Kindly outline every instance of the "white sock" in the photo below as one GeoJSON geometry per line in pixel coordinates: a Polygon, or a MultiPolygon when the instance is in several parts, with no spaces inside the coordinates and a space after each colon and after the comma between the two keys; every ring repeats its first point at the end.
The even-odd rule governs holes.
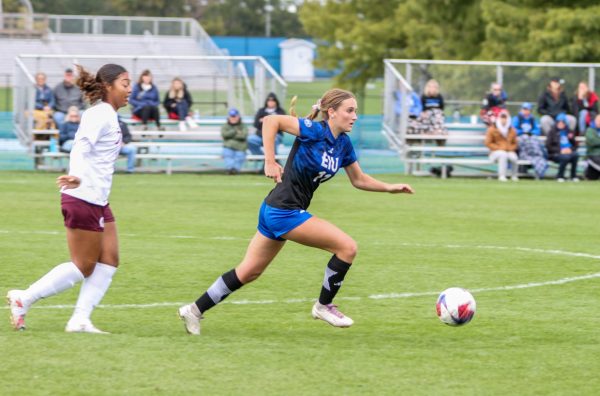
{"type": "Polygon", "coordinates": [[[73,315],[71,319],[79,321],[85,321],[89,320],[93,309],[99,304],[109,287],[117,268],[103,263],[98,262],[92,274],[83,281],[73,315]]]}
{"type": "Polygon", "coordinates": [[[40,299],[52,296],[72,287],[77,283],[84,279],[84,276],[74,263],[70,262],[66,262],[55,267],[32,285],[24,292],[23,301],[25,305],[29,306],[40,299]]]}

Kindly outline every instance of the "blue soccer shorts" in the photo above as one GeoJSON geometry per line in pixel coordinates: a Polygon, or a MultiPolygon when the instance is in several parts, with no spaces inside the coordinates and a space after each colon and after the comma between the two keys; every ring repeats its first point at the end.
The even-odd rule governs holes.
{"type": "Polygon", "coordinates": [[[272,207],[263,202],[260,208],[257,228],[259,232],[268,238],[275,240],[282,241],[286,240],[281,236],[296,228],[312,217],[310,213],[304,210],[298,209],[281,209],[272,207]]]}

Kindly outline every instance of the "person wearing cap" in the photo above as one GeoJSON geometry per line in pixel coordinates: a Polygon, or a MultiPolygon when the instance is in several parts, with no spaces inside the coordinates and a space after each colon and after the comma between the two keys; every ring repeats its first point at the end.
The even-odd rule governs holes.
{"type": "Polygon", "coordinates": [[[64,73],[64,80],[56,86],[53,91],[54,99],[54,111],[53,118],[58,129],[60,129],[64,121],[69,108],[72,106],[76,106],[79,110],[83,110],[85,106],[83,97],[81,91],[74,81],[75,80],[73,71],[71,68],[67,68],[64,73]]]}
{"type": "Polygon", "coordinates": [[[223,140],[223,156],[227,173],[231,175],[239,173],[241,170],[245,161],[246,155],[248,132],[247,126],[243,124],[239,111],[233,108],[228,111],[227,121],[221,128],[221,133],[223,140]]]}
{"type": "Polygon", "coordinates": [[[575,130],[577,121],[575,117],[571,115],[571,111],[567,97],[563,89],[563,81],[558,78],[552,78],[545,91],[540,96],[538,102],[538,112],[541,116],[540,123],[542,132],[546,137],[555,125],[555,119],[559,114],[564,113],[566,117],[566,121],[571,130],[575,130]]]}
{"type": "Polygon", "coordinates": [[[568,164],[571,164],[570,175],[573,182],[578,182],[577,173],[577,165],[578,161],[577,144],[575,137],[575,132],[568,126],[566,113],[559,113],[556,118],[556,123],[547,136],[546,145],[548,156],[550,160],[559,164],[557,179],[558,182],[564,182],[565,178],[564,174],[568,164]]]}
{"type": "Polygon", "coordinates": [[[585,174],[587,180],[600,180],[600,114],[598,114],[591,123],[585,134],[587,155],[587,166],[585,174]]]}
{"type": "Polygon", "coordinates": [[[596,93],[590,90],[588,84],[583,81],[578,84],[578,88],[575,92],[572,103],[573,114],[577,117],[578,121],[577,125],[579,134],[582,135],[586,133],[587,128],[591,123],[599,112],[598,107],[598,97],[596,93]]]}
{"type": "Polygon", "coordinates": [[[507,169],[507,164],[510,160],[512,167],[512,181],[518,181],[517,171],[518,173],[517,138],[516,131],[511,125],[510,116],[507,110],[502,110],[499,115],[494,124],[488,128],[485,139],[485,144],[490,150],[489,157],[491,161],[498,163],[498,180],[503,182],[507,181],[506,175],[507,169]]]}
{"type": "MultiPolygon", "coordinates": [[[[255,116],[254,125],[256,129],[256,134],[248,136],[248,148],[253,155],[263,155],[263,148],[262,150],[263,142],[262,133],[263,119],[269,115],[286,115],[285,109],[281,108],[280,103],[275,93],[269,93],[265,101],[264,107],[258,110],[255,116]]],[[[277,156],[277,149],[281,142],[283,137],[283,132],[280,130],[276,136],[275,148],[277,156]]]]}
{"type": "Polygon", "coordinates": [[[539,136],[541,133],[539,126],[531,112],[532,108],[532,103],[524,102],[521,107],[521,109],[517,115],[513,117],[512,123],[517,133],[517,136],[524,134],[539,136]]]}

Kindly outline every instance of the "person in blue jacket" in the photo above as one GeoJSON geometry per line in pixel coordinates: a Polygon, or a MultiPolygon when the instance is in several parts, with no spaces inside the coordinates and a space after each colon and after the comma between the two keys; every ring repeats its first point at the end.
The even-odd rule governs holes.
{"type": "Polygon", "coordinates": [[[538,124],[535,119],[531,112],[532,108],[532,103],[524,102],[521,107],[521,111],[517,115],[513,117],[513,121],[512,123],[517,133],[517,136],[521,136],[523,134],[528,134],[537,136],[541,136],[541,131],[538,124]]]}
{"type": "Polygon", "coordinates": [[[74,142],[75,136],[80,124],[80,119],[81,121],[79,110],[77,106],[71,106],[68,110],[65,118],[65,122],[61,126],[59,130],[59,145],[61,151],[69,153],[71,150],[74,142]]]}
{"type": "Polygon", "coordinates": [[[152,75],[149,69],[145,69],[141,74],[137,82],[133,88],[129,101],[132,107],[132,111],[133,115],[141,120],[143,130],[149,129],[147,125],[150,120],[154,120],[158,129],[163,130],[160,124],[160,112],[159,110],[160,98],[158,89],[152,81],[152,75]]]}
{"type": "MultiPolygon", "coordinates": [[[[423,110],[422,100],[416,92],[412,91],[408,96],[408,113],[407,134],[416,134],[421,133],[420,128],[420,123],[418,122],[418,118],[421,114],[423,110]]],[[[394,91],[394,96],[395,100],[394,107],[395,114],[397,118],[397,123],[399,126],[400,117],[402,112],[403,100],[404,96],[400,90],[394,91]]]]}

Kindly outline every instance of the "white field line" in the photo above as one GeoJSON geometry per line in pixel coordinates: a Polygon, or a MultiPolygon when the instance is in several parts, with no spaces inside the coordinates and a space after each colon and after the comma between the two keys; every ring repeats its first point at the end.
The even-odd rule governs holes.
{"type": "MultiPolygon", "coordinates": [[[[600,255],[594,255],[585,253],[522,247],[513,247],[486,245],[431,244],[411,243],[398,243],[398,245],[412,247],[444,248],[453,249],[477,249],[500,250],[512,250],[536,253],[586,258],[600,260],[600,255]]],[[[525,289],[537,287],[561,285],[579,281],[600,278],[600,272],[577,276],[561,278],[562,279],[485,288],[469,289],[473,293],[481,293],[525,289]]],[[[364,297],[337,297],[337,300],[355,301],[365,299],[397,299],[439,295],[440,291],[429,291],[427,292],[415,292],[375,294],[364,297]]],[[[315,302],[315,298],[298,298],[294,299],[274,300],[225,300],[220,304],[248,305],[273,304],[285,304],[315,302]]],[[[157,302],[159,303],[98,305],[102,308],[115,309],[140,309],[181,306],[186,302],[157,302]]],[[[49,309],[72,309],[74,305],[45,305],[32,308],[49,309]]],[[[193,236],[183,236],[174,235],[162,237],[164,238],[185,239],[198,238],[193,236]]],[[[28,232],[20,231],[19,234],[30,233],[36,233],[55,234],[51,231],[28,232]]],[[[241,239],[228,237],[215,237],[209,239],[241,239]]],[[[10,233],[5,230],[0,230],[0,233],[10,233]]],[[[127,234],[131,236],[138,236],[135,234],[127,234]]],[[[6,307],[0,307],[0,309],[9,309],[6,307]]]]}

